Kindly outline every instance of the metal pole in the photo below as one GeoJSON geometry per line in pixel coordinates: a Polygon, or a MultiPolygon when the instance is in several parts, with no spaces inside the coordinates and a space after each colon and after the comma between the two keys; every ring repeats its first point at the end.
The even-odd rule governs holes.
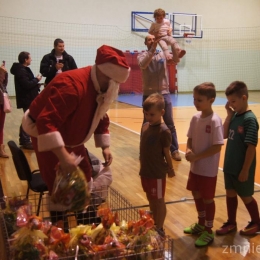
{"type": "MultiPolygon", "coordinates": [[[[118,211],[132,209],[137,209],[142,208],[149,207],[149,204],[143,204],[145,205],[134,206],[121,208],[113,209],[110,210],[114,211],[118,211]]],[[[181,203],[182,202],[192,201],[195,199],[191,198],[182,197],[180,200],[171,201],[165,202],[166,205],[169,204],[181,203]]],[[[220,195],[216,195],[215,198],[225,197],[226,195],[227,194],[224,194],[220,195]]],[[[253,192],[260,192],[260,190],[256,190],[253,192]]]]}

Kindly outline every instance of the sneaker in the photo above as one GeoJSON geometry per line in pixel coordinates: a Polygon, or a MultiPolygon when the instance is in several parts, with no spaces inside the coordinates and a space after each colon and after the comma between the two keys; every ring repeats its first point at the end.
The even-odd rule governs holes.
{"type": "Polygon", "coordinates": [[[21,148],[29,150],[34,150],[32,143],[30,143],[32,142],[21,145],[21,148]]]}
{"type": "Polygon", "coordinates": [[[207,246],[211,243],[213,242],[214,238],[214,233],[210,234],[210,233],[207,232],[209,231],[203,231],[203,232],[200,236],[195,242],[195,246],[198,247],[202,247],[207,246]]]}
{"type": "Polygon", "coordinates": [[[260,231],[260,224],[253,223],[252,220],[244,229],[240,230],[240,234],[243,235],[256,235],[254,234],[260,231]]]}
{"type": "Polygon", "coordinates": [[[181,157],[178,150],[177,150],[173,152],[172,152],[171,156],[173,160],[174,159],[176,161],[181,161],[181,157]]]}
{"type": "Polygon", "coordinates": [[[228,222],[225,222],[222,227],[216,230],[216,234],[219,235],[225,235],[229,233],[237,230],[237,226],[236,224],[232,224],[228,222]]]}
{"type": "Polygon", "coordinates": [[[186,53],[186,51],[185,50],[181,50],[178,55],[178,58],[182,58],[186,53]]]}
{"type": "Polygon", "coordinates": [[[206,226],[203,226],[197,223],[192,224],[191,226],[184,228],[184,233],[189,234],[200,234],[204,231],[205,227],[206,226]]]}

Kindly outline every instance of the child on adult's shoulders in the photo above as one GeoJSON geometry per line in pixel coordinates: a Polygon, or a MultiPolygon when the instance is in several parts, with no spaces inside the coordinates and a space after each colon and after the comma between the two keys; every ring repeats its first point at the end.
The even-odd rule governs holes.
{"type": "Polygon", "coordinates": [[[155,36],[155,40],[158,40],[160,46],[163,51],[166,58],[166,59],[174,62],[177,64],[180,60],[186,53],[186,51],[180,48],[179,44],[177,42],[172,36],[172,28],[169,20],[165,18],[166,14],[164,10],[160,8],[154,11],[154,14],[155,22],[152,23],[148,33],[155,36]],[[168,49],[168,45],[172,46],[171,47],[172,54],[170,53],[168,49]]]}

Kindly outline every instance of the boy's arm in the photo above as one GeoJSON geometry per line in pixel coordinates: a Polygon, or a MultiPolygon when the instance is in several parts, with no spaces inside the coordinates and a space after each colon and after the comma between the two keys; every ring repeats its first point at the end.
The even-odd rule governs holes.
{"type": "Polygon", "coordinates": [[[187,157],[188,155],[188,158],[191,153],[192,155],[192,139],[190,138],[188,138],[186,146],[186,152],[185,156],[186,160],[188,160],[189,161],[187,157]]]}
{"type": "Polygon", "coordinates": [[[246,152],[243,166],[238,177],[238,179],[240,182],[244,182],[247,181],[250,167],[252,163],[255,156],[256,150],[256,149],[255,145],[251,144],[252,143],[247,143],[247,148],[246,152]]]}
{"type": "Polygon", "coordinates": [[[168,26],[167,35],[170,36],[172,35],[172,27],[170,21],[167,19],[165,19],[165,22],[167,25],[168,26]]]}
{"type": "Polygon", "coordinates": [[[224,144],[215,144],[217,145],[213,145],[206,150],[201,153],[195,154],[191,151],[188,153],[186,153],[186,159],[191,162],[199,160],[204,158],[209,157],[219,152],[220,152],[221,148],[221,146],[224,144]]]}
{"type": "Polygon", "coordinates": [[[230,108],[229,102],[227,102],[225,106],[225,108],[227,112],[227,116],[224,122],[223,127],[223,132],[224,130],[223,135],[224,139],[228,138],[229,130],[229,128],[230,122],[235,112],[230,108]]]}
{"type": "Polygon", "coordinates": [[[170,147],[165,147],[164,146],[163,151],[168,167],[168,177],[171,178],[175,176],[175,173],[173,168],[172,161],[170,154],[170,147]]]}
{"type": "Polygon", "coordinates": [[[186,153],[190,152],[191,150],[192,152],[192,139],[190,138],[188,138],[186,148],[186,153]]]}

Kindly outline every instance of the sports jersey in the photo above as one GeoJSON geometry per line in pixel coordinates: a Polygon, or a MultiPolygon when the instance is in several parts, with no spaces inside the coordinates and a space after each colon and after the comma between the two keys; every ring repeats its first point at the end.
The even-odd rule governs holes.
{"type": "MultiPolygon", "coordinates": [[[[224,172],[230,174],[236,175],[238,176],[243,166],[246,154],[247,146],[248,143],[252,144],[257,146],[258,140],[258,133],[259,125],[256,117],[253,112],[250,110],[244,113],[240,114],[235,114],[231,120],[229,127],[229,130],[225,155],[224,166],[224,172]]],[[[248,173],[254,173],[256,165],[256,156],[255,156],[248,173]]]]}
{"type": "MultiPolygon", "coordinates": [[[[192,117],[187,135],[187,137],[192,139],[192,150],[194,154],[201,153],[209,148],[214,145],[224,145],[223,134],[223,130],[222,121],[220,117],[216,113],[212,113],[209,117],[201,118],[201,111],[192,117]]],[[[190,171],[196,174],[204,176],[213,177],[217,175],[220,155],[220,152],[211,156],[192,162],[190,171]]]]}

